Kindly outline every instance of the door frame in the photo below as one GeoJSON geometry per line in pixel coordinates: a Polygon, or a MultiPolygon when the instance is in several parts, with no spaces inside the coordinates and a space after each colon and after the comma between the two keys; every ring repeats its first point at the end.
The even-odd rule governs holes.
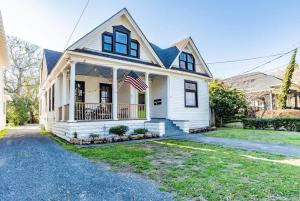
{"type": "Polygon", "coordinates": [[[101,103],[102,99],[101,86],[109,86],[110,88],[111,100],[110,104],[111,103],[113,102],[112,89],[112,84],[106,83],[99,83],[99,103],[101,103]]]}

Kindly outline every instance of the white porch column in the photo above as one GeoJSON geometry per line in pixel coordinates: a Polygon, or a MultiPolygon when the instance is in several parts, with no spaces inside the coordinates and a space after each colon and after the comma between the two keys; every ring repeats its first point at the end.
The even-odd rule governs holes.
{"type": "Polygon", "coordinates": [[[146,112],[146,117],[147,121],[148,121],[152,120],[150,118],[150,104],[149,89],[149,74],[147,71],[145,74],[145,83],[148,87],[145,91],[145,96],[146,112]]]}
{"type": "Polygon", "coordinates": [[[69,119],[68,121],[70,122],[74,122],[75,103],[75,77],[76,63],[74,62],[72,62],[70,66],[70,89],[69,106],[69,119]]]}
{"type": "Polygon", "coordinates": [[[67,74],[66,70],[63,70],[62,75],[62,92],[61,97],[62,113],[62,121],[66,120],[65,119],[65,113],[64,106],[66,103],[66,90],[67,78],[67,74]]]}
{"type": "Polygon", "coordinates": [[[118,102],[118,88],[117,71],[118,69],[117,68],[113,68],[113,75],[112,92],[112,103],[113,115],[112,113],[113,117],[113,120],[118,120],[118,104],[117,106],[118,102]]]}

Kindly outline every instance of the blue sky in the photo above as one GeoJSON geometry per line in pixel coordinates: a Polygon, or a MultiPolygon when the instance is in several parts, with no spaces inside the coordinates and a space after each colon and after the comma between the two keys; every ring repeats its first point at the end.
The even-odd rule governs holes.
{"type": "MultiPolygon", "coordinates": [[[[179,0],[166,0],[162,1],[156,0],[108,0],[90,0],[90,3],[76,31],[72,38],[71,42],[77,39],[124,7],[128,9],[148,39],[162,47],[167,47],[179,40],[188,36],[192,37],[206,62],[240,59],[285,52],[290,49],[300,45],[300,1],[292,0],[211,0],[204,1],[196,0],[183,1],[179,0]]],[[[0,0],[0,7],[3,17],[6,34],[14,35],[34,43],[42,47],[62,51],[81,11],[86,1],[81,0],[0,0]]],[[[223,78],[241,73],[274,57],[257,60],[236,63],[208,65],[215,77],[223,78]]],[[[290,54],[270,64],[258,69],[263,72],[270,73],[283,67],[290,60],[290,54]]]]}

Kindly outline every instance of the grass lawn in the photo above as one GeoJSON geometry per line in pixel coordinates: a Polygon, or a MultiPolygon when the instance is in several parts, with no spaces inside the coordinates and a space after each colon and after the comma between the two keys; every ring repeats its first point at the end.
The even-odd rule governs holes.
{"type": "Polygon", "coordinates": [[[257,141],[261,141],[273,143],[282,143],[300,146],[300,133],[298,132],[281,131],[267,130],[244,129],[235,128],[223,128],[216,132],[208,133],[207,136],[214,137],[234,138],[241,139],[252,140],[257,141]]]}
{"type": "Polygon", "coordinates": [[[161,190],[174,193],[174,198],[178,200],[185,200],[187,199],[200,200],[300,200],[300,160],[294,160],[298,165],[281,164],[292,160],[280,156],[253,152],[193,142],[169,140],[132,144],[118,144],[98,147],[82,148],[78,148],[54,137],[55,141],[66,149],[77,153],[92,160],[108,162],[116,171],[134,172],[140,174],[156,181],[160,185],[161,190]]]}
{"type": "Polygon", "coordinates": [[[4,137],[8,131],[10,129],[6,128],[0,131],[0,138],[4,137]]]}

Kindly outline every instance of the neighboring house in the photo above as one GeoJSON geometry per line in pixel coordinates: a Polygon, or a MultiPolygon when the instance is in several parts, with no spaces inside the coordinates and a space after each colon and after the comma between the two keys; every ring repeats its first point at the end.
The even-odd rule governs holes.
{"type": "Polygon", "coordinates": [[[73,137],[76,131],[78,138],[86,138],[92,133],[106,135],[110,127],[118,125],[128,125],[131,133],[135,128],[147,127],[150,131],[165,134],[165,122],[175,124],[186,133],[193,128],[201,128],[209,126],[209,106],[208,81],[213,77],[191,38],[187,38],[166,49],[162,49],[148,41],[134,20],[125,8],[117,13],[73,44],[62,53],[45,49],[43,60],[40,71],[40,122],[45,129],[67,140],[73,137]],[[148,87],[144,92],[140,92],[131,85],[123,82],[123,77],[132,71],[136,72],[148,87]]]}
{"type": "MultiPolygon", "coordinates": [[[[240,89],[246,93],[249,102],[251,107],[256,111],[261,110],[273,110],[277,109],[277,99],[282,81],[283,80],[272,75],[265,74],[260,72],[253,72],[255,73],[250,73],[232,77],[223,80],[223,82],[234,88],[240,89]]],[[[300,85],[295,84],[293,83],[289,91],[287,102],[287,108],[292,109],[300,109],[300,85]]]]}
{"type": "Polygon", "coordinates": [[[6,37],[5,33],[2,19],[1,12],[0,13],[0,130],[4,129],[4,128],[6,125],[6,101],[10,99],[11,98],[7,95],[5,95],[4,86],[4,70],[9,67],[9,59],[7,46],[6,37]]]}

